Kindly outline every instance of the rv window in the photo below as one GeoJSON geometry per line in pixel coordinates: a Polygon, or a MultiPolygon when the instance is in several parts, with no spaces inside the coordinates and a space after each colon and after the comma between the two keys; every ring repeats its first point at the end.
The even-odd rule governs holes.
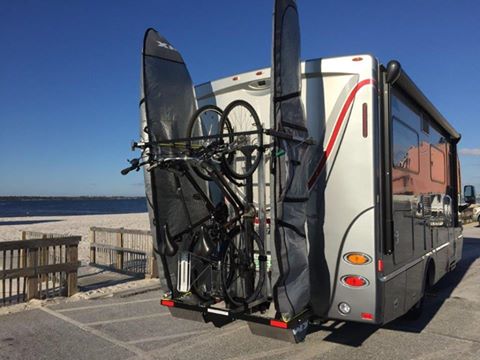
{"type": "Polygon", "coordinates": [[[423,116],[422,119],[422,130],[425,134],[429,134],[430,133],[430,129],[429,122],[425,116],[423,116]]]}
{"type": "Polygon", "coordinates": [[[430,144],[430,174],[431,180],[440,183],[445,183],[445,152],[442,150],[430,144]]]}
{"type": "Polygon", "coordinates": [[[417,132],[402,121],[395,117],[393,119],[393,166],[396,168],[417,173],[419,172],[419,137],[417,132]]]}

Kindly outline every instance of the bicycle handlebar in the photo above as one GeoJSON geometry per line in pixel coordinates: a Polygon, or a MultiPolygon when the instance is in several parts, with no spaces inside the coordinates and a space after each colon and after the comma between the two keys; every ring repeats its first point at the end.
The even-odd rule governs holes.
{"type": "MultiPolygon", "coordinates": [[[[219,142],[214,142],[198,151],[191,150],[188,155],[168,157],[140,162],[141,158],[133,159],[128,162],[132,165],[120,171],[122,175],[126,175],[133,170],[138,171],[140,167],[148,164],[149,166],[148,171],[159,166],[165,166],[168,168],[170,164],[178,162],[195,162],[199,163],[205,161],[205,157],[212,159],[213,156],[228,152],[231,148],[235,149],[235,147],[227,146],[223,143],[219,142]],[[193,152],[194,156],[191,155],[193,152]]],[[[134,143],[131,148],[139,148],[144,149],[150,146],[150,143],[134,143]]]]}
{"type": "Polygon", "coordinates": [[[134,170],[138,171],[139,169],[142,164],[141,164],[139,159],[134,159],[128,162],[130,162],[131,166],[128,167],[120,171],[122,175],[127,175],[130,171],[134,170]]]}

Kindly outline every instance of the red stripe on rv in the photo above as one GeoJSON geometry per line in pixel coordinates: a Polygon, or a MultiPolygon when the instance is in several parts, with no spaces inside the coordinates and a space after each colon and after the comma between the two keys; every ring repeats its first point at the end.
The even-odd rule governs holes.
{"type": "Polygon", "coordinates": [[[342,108],[326,148],[322,157],[316,167],[308,182],[308,186],[309,190],[313,187],[324,168],[327,160],[333,149],[335,143],[339,134],[344,120],[349,109],[352,104],[355,97],[359,90],[366,85],[373,84],[375,80],[371,79],[367,79],[358,83],[353,90],[352,90],[342,108]]]}

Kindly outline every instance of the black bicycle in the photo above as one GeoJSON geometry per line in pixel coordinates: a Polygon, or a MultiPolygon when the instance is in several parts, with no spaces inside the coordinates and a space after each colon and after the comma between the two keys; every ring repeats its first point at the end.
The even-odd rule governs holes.
{"type": "MultiPolygon", "coordinates": [[[[229,104],[224,111],[214,105],[206,105],[196,111],[189,122],[187,131],[188,145],[191,149],[208,148],[212,143],[218,142],[229,145],[220,153],[216,160],[220,161],[220,170],[230,179],[244,180],[251,176],[259,165],[263,151],[263,130],[257,113],[249,103],[243,100],[236,100],[229,104]]],[[[204,171],[196,166],[195,171],[202,179],[210,181],[213,179],[204,171]]]]}
{"type": "Polygon", "coordinates": [[[236,180],[245,180],[252,176],[261,159],[263,151],[263,131],[257,114],[251,105],[244,101],[238,100],[228,105],[224,111],[213,105],[204,106],[195,112],[188,124],[186,138],[157,143],[133,144],[144,150],[141,157],[131,161],[131,166],[123,170],[122,175],[148,164],[148,171],[158,168],[185,178],[192,186],[205,205],[208,215],[174,234],[170,233],[168,224],[164,226],[165,256],[177,256],[180,242],[185,241],[190,244],[189,251],[178,254],[179,259],[190,264],[188,274],[176,274],[188,278],[188,289],[203,301],[216,301],[223,298],[231,305],[240,306],[248,304],[259,298],[265,280],[267,259],[263,244],[254,227],[256,210],[253,204],[248,202],[234,187],[246,185],[236,180]],[[215,204],[201,184],[199,178],[215,184],[223,200],[215,204]],[[148,158],[144,155],[148,148],[148,158]]]}
{"type": "Polygon", "coordinates": [[[222,158],[228,151],[228,145],[214,142],[205,147],[195,150],[190,150],[190,156],[185,155],[174,157],[162,158],[153,166],[180,174],[186,178],[203,201],[208,211],[208,215],[179,232],[175,234],[171,234],[166,224],[164,231],[166,256],[175,256],[178,251],[178,243],[183,241],[185,236],[189,236],[191,245],[189,253],[190,269],[190,285],[193,292],[203,300],[212,300],[223,297],[231,304],[235,306],[245,305],[258,298],[264,284],[267,259],[263,245],[253,226],[256,213],[254,206],[241,199],[233,189],[225,175],[221,173],[217,163],[209,157],[212,153],[217,154],[217,158],[222,158]],[[224,201],[215,204],[200,185],[191,170],[192,168],[207,175],[217,186],[221,191],[224,201]]]}

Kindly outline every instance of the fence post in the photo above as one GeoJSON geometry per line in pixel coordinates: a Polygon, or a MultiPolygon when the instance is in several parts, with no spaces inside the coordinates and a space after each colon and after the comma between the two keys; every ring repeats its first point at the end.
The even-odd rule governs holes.
{"type": "MultiPolygon", "coordinates": [[[[26,261],[25,263],[24,258],[25,250],[23,249],[18,250],[20,251],[19,255],[21,260],[20,261],[20,267],[23,268],[26,266],[26,261]]],[[[22,231],[21,234],[21,238],[22,240],[26,240],[27,236],[25,231],[22,231]]]]}
{"type": "Polygon", "coordinates": [[[159,277],[158,270],[158,265],[156,259],[155,253],[152,251],[148,258],[149,260],[149,268],[150,272],[148,277],[151,278],[157,278],[159,277]]]}
{"type": "MultiPolygon", "coordinates": [[[[67,297],[69,297],[73,295],[77,292],[77,270],[75,270],[75,271],[67,273],[67,290],[66,288],[67,297]]],[[[78,259],[78,244],[74,245],[69,245],[67,248],[67,263],[77,263],[78,259]]]]}
{"type": "MultiPolygon", "coordinates": [[[[48,258],[49,248],[47,247],[40,247],[39,250],[40,257],[39,261],[39,265],[41,266],[44,265],[48,265],[48,258]]],[[[48,274],[43,274],[41,275],[41,279],[42,285],[46,280],[47,284],[47,289],[48,287],[48,274]]],[[[43,234],[42,237],[42,239],[47,239],[47,234],[43,234]]]]}
{"type": "Polygon", "coordinates": [[[90,263],[96,264],[96,247],[91,245],[95,245],[95,237],[96,233],[95,232],[95,228],[90,228],[90,263]]]}
{"type": "Polygon", "coordinates": [[[115,234],[117,235],[117,246],[122,249],[117,250],[117,269],[119,270],[123,270],[124,264],[124,258],[123,249],[122,251],[124,245],[123,242],[123,228],[121,228],[119,233],[115,234]]]}
{"type": "MultiPolygon", "coordinates": [[[[39,293],[38,284],[38,275],[36,273],[32,276],[26,278],[27,284],[26,288],[27,292],[27,301],[34,298],[38,298],[39,293]]],[[[38,248],[33,248],[29,249],[25,249],[27,256],[26,260],[27,264],[27,268],[31,268],[36,269],[38,264],[38,248]]]]}

